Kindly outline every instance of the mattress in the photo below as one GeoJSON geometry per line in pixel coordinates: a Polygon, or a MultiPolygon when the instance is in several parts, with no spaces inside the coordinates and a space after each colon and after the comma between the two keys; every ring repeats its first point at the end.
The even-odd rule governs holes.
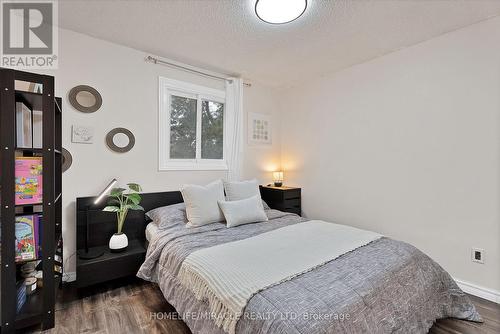
{"type": "Polygon", "coordinates": [[[158,228],[156,224],[151,222],[146,227],[145,235],[148,242],[151,242],[152,239],[156,234],[158,230],[158,228]]]}

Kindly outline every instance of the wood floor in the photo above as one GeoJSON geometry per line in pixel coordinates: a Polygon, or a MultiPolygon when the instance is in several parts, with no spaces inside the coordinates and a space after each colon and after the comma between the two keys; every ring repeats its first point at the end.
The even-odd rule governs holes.
{"type": "MultiPolygon", "coordinates": [[[[56,327],[43,333],[88,333],[111,334],[134,333],[132,334],[149,333],[187,334],[191,332],[181,320],[153,319],[150,312],[166,312],[162,314],[176,315],[175,309],[166,302],[157,286],[152,284],[133,279],[95,287],[82,293],[77,293],[75,288],[70,286],[63,289],[56,306],[56,327]]],[[[474,303],[485,322],[480,324],[454,319],[439,320],[431,329],[429,333],[438,334],[453,334],[500,333],[500,305],[472,296],[471,297],[474,303]]],[[[26,332],[33,333],[39,333],[38,329],[32,328],[26,332]]]]}

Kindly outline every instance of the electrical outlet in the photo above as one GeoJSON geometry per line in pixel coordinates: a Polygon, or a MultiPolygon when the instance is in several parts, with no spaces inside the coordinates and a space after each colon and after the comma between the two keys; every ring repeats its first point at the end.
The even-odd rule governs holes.
{"type": "Polygon", "coordinates": [[[471,261],[479,263],[484,264],[484,249],[474,248],[472,248],[471,253],[471,261]]]}

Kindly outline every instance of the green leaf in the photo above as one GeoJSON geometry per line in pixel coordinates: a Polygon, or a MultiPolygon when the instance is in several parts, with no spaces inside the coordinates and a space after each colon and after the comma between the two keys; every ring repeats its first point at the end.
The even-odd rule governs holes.
{"type": "Polygon", "coordinates": [[[138,192],[142,191],[142,189],[140,185],[136,183],[128,183],[127,186],[132,190],[136,192],[138,192]]]}
{"type": "Polygon", "coordinates": [[[119,212],[121,211],[119,207],[113,206],[106,206],[103,210],[103,211],[110,212],[119,212]]]}
{"type": "Polygon", "coordinates": [[[144,211],[144,208],[142,206],[134,204],[131,204],[126,206],[131,210],[137,210],[144,211]]]}
{"type": "Polygon", "coordinates": [[[110,193],[111,196],[119,196],[123,194],[123,192],[127,189],[121,188],[113,188],[110,193]]]}
{"type": "Polygon", "coordinates": [[[110,206],[116,205],[120,205],[120,203],[117,199],[113,198],[108,201],[108,205],[112,205],[110,206]]]}
{"type": "Polygon", "coordinates": [[[135,204],[139,204],[141,200],[141,196],[139,194],[135,193],[131,193],[131,194],[124,195],[129,199],[135,204]]]}

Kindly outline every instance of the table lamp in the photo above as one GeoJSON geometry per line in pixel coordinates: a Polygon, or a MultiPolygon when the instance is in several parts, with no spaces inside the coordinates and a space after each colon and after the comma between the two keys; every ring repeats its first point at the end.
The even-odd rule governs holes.
{"type": "MultiPolygon", "coordinates": [[[[89,249],[89,218],[91,206],[90,205],[86,207],[86,221],[85,244],[85,249],[79,252],[78,256],[82,259],[93,259],[102,256],[104,253],[104,251],[96,249],[89,249]]],[[[102,201],[102,200],[114,186],[118,182],[114,178],[106,187],[96,198],[93,203],[93,205],[96,205],[102,201]]]]}
{"type": "Polygon", "coordinates": [[[273,178],[274,186],[277,187],[281,187],[283,184],[283,171],[275,171],[277,172],[273,172],[273,178]]]}

